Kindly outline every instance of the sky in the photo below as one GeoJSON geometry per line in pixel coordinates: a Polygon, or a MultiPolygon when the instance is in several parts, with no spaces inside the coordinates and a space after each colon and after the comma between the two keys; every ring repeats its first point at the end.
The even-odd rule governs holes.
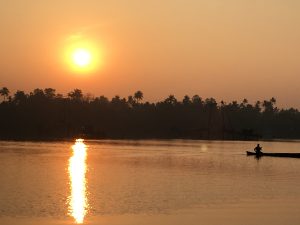
{"type": "Polygon", "coordinates": [[[76,88],[82,89],[85,93],[90,93],[96,96],[104,95],[110,98],[117,94],[125,98],[140,89],[144,94],[144,99],[148,101],[162,100],[172,93],[180,100],[186,94],[191,96],[197,94],[204,98],[211,97],[228,102],[246,98],[251,102],[275,97],[280,107],[300,107],[299,95],[300,85],[300,1],[296,0],[128,0],[81,0],[0,0],[0,27],[1,31],[0,46],[0,87],[7,86],[11,92],[18,90],[31,91],[35,88],[53,87],[60,93],[65,94],[76,88]],[[64,58],[69,47],[80,42],[88,43],[93,50],[95,69],[83,72],[74,71],[64,58]]]}

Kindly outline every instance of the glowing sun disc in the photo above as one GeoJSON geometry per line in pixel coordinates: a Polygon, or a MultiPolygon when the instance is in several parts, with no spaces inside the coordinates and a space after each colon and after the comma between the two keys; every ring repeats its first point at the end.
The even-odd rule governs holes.
{"type": "Polygon", "coordinates": [[[73,62],[76,65],[80,67],[84,67],[89,65],[91,62],[92,57],[90,52],[88,50],[84,49],[76,49],[73,54],[72,56],[73,62]]]}
{"type": "Polygon", "coordinates": [[[61,62],[63,63],[62,67],[67,71],[77,75],[93,75],[97,70],[102,69],[103,61],[103,52],[101,47],[100,49],[99,43],[91,40],[79,40],[69,40],[62,43],[62,49],[63,51],[61,55],[61,62]]]}

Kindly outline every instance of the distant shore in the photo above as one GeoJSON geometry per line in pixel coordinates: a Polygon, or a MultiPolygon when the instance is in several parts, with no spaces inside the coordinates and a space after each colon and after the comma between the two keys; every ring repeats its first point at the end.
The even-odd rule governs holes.
{"type": "Polygon", "coordinates": [[[104,96],[95,97],[82,93],[80,89],[75,89],[65,96],[56,92],[54,88],[35,89],[28,94],[23,91],[18,91],[11,95],[8,88],[2,88],[1,94],[4,100],[0,103],[0,140],[20,140],[53,141],[70,140],[77,136],[89,139],[133,139],[168,139],[215,140],[273,140],[278,139],[291,140],[300,139],[300,112],[295,108],[285,109],[276,108],[276,98],[251,104],[245,99],[241,102],[233,101],[228,103],[211,98],[202,99],[199,95],[186,96],[180,101],[174,95],[170,95],[162,101],[152,103],[143,101],[144,93],[137,90],[133,95],[123,98],[117,95],[110,100],[104,96]]]}
{"type": "Polygon", "coordinates": [[[83,139],[87,142],[100,141],[98,142],[105,141],[156,141],[176,141],[180,140],[185,141],[237,141],[237,142],[241,141],[262,142],[300,142],[300,139],[260,139],[256,140],[230,139],[197,139],[179,138],[175,139],[171,138],[170,139],[162,138],[153,138],[143,139],[131,138],[127,139],[113,138],[99,139],[95,139],[87,138],[79,136],[80,137],[68,138],[57,138],[39,139],[35,138],[27,139],[18,139],[14,138],[8,139],[4,139],[0,138],[0,142],[52,142],[73,142],[77,139],[83,139]]]}

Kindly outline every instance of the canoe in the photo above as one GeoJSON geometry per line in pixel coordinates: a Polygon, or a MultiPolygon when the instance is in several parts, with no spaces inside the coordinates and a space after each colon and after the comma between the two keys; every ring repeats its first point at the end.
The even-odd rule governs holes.
{"type": "Polygon", "coordinates": [[[258,154],[254,152],[246,151],[247,155],[254,155],[258,157],[264,156],[279,157],[285,157],[300,158],[300,153],[267,153],[263,152],[259,153],[258,154]]]}

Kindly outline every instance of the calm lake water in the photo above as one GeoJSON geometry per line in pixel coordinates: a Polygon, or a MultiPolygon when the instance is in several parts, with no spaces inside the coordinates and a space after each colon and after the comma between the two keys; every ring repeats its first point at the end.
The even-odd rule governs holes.
{"type": "MultiPolygon", "coordinates": [[[[0,142],[0,225],[43,224],[67,224],[144,225],[179,225],[186,224],[221,225],[296,224],[300,224],[300,159],[264,157],[258,160],[254,157],[244,155],[246,150],[253,149],[257,142],[201,141],[171,140],[173,141],[88,141],[44,143],[22,142],[0,142]]],[[[260,142],[266,152],[300,152],[300,142],[260,142]]]]}

